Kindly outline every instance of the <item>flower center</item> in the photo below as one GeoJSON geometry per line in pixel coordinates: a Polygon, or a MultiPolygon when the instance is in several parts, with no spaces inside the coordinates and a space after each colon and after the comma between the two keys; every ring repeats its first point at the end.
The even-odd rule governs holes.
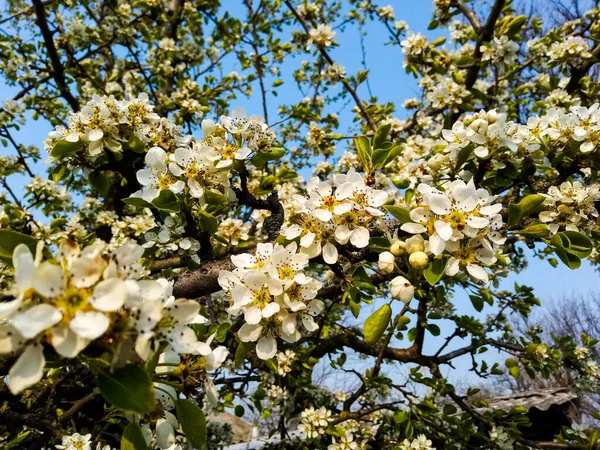
{"type": "Polygon", "coordinates": [[[157,184],[160,190],[164,190],[169,189],[170,186],[175,183],[176,179],[168,173],[164,174],[159,175],[158,183],[157,184]]]}
{"type": "Polygon", "coordinates": [[[286,266],[276,268],[279,275],[279,278],[283,280],[288,280],[293,279],[296,273],[290,266],[286,265],[286,266]]]}
{"type": "Polygon", "coordinates": [[[269,303],[270,303],[272,299],[270,294],[268,290],[268,288],[264,288],[254,293],[254,298],[253,305],[256,306],[260,307],[262,310],[269,303]]]}
{"type": "Polygon", "coordinates": [[[230,144],[227,144],[221,153],[224,160],[225,159],[234,159],[235,155],[238,150],[238,149],[230,144]]]}
{"type": "Polygon", "coordinates": [[[66,290],[62,296],[58,297],[55,301],[55,306],[63,311],[63,321],[67,323],[71,321],[75,317],[76,313],[80,311],[84,312],[92,309],[88,302],[88,298],[90,294],[90,291],[86,289],[79,289],[71,286],[66,290]]]}

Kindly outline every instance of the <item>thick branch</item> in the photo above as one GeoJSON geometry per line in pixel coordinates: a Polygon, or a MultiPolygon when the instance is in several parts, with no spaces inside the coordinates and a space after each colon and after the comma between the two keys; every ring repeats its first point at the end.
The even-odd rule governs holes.
{"type": "Polygon", "coordinates": [[[458,0],[456,4],[457,9],[466,17],[475,31],[478,35],[481,31],[481,26],[479,21],[473,11],[468,8],[461,0],[458,0]]]}
{"type": "Polygon", "coordinates": [[[588,61],[581,65],[576,67],[572,67],[571,72],[571,76],[566,88],[567,93],[572,93],[579,88],[579,84],[581,80],[588,72],[591,68],[597,61],[596,59],[600,58],[600,43],[590,52],[595,59],[588,61]]]}
{"type": "Polygon", "coordinates": [[[74,111],[79,111],[79,101],[74,97],[69,88],[65,76],[64,67],[61,62],[53,38],[52,33],[48,25],[44,4],[41,0],[33,0],[33,4],[37,18],[37,23],[40,29],[52,66],[52,73],[53,77],[56,82],[62,97],[66,100],[74,111]]]}
{"type": "Polygon", "coordinates": [[[240,205],[247,206],[256,209],[268,210],[272,214],[263,222],[263,228],[271,241],[277,238],[284,221],[285,213],[280,201],[279,200],[277,191],[273,191],[266,199],[257,199],[253,194],[249,192],[247,184],[248,174],[247,170],[245,167],[239,172],[241,188],[233,188],[240,205]]]}

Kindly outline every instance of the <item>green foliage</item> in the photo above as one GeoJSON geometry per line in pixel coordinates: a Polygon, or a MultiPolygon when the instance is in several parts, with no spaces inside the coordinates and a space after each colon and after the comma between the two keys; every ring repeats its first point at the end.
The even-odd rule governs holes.
{"type": "Polygon", "coordinates": [[[150,378],[146,371],[139,367],[134,365],[128,365],[112,373],[102,371],[98,374],[97,379],[98,386],[102,395],[108,402],[124,411],[142,414],[149,412],[155,407],[154,387],[150,378]]]}

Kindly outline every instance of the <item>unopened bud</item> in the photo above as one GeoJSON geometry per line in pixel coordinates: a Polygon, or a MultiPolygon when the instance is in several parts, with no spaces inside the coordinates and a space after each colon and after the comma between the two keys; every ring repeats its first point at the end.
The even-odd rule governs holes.
{"type": "Polygon", "coordinates": [[[425,243],[423,238],[419,235],[415,235],[405,241],[406,251],[410,254],[417,252],[423,252],[425,248],[425,243]]]}
{"type": "Polygon", "coordinates": [[[429,260],[427,254],[421,251],[413,253],[412,253],[409,258],[409,262],[413,268],[418,269],[422,269],[426,268],[429,263],[429,260]]]}
{"type": "Polygon", "coordinates": [[[395,266],[395,256],[390,252],[385,252],[379,253],[378,266],[380,271],[384,273],[393,273],[395,266]]]}
{"type": "Polygon", "coordinates": [[[406,251],[406,245],[404,241],[396,240],[391,246],[390,251],[393,255],[398,256],[403,255],[406,251]]]}
{"type": "Polygon", "coordinates": [[[390,287],[391,293],[393,298],[401,301],[407,304],[414,296],[414,287],[405,277],[399,276],[390,281],[390,287]]]}

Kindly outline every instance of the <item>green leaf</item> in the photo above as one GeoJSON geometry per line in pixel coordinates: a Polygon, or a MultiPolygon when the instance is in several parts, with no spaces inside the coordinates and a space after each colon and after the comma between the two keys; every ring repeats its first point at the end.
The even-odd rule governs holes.
{"type": "Polygon", "coordinates": [[[243,417],[245,413],[245,408],[241,405],[236,405],[235,410],[235,415],[238,417],[243,417]]]}
{"type": "Polygon", "coordinates": [[[251,162],[256,168],[261,168],[269,161],[277,160],[283,157],[287,152],[282,148],[273,148],[269,151],[262,151],[256,152],[256,154],[252,157],[251,162]]]}
{"type": "Polygon", "coordinates": [[[588,237],[581,233],[573,231],[566,231],[558,233],[562,237],[566,237],[569,242],[569,246],[567,250],[580,258],[584,258],[588,257],[591,253],[593,248],[593,243],[588,237]]]}
{"type": "MultiPolygon", "coordinates": [[[[0,229],[0,260],[5,263],[12,266],[12,257],[15,247],[22,243],[26,245],[30,249],[31,253],[35,256],[38,241],[32,237],[22,233],[7,229],[0,229]]],[[[49,251],[46,248],[45,251],[49,251]]]]}
{"type": "Polygon", "coordinates": [[[63,138],[57,142],[50,152],[51,156],[60,159],[74,154],[78,152],[84,145],[82,141],[70,142],[63,138]]]}
{"type": "Polygon", "coordinates": [[[151,207],[152,205],[148,202],[139,197],[127,197],[129,198],[124,198],[122,201],[127,204],[132,206],[145,208],[146,207],[151,207]]]}
{"type": "Polygon", "coordinates": [[[469,295],[470,299],[475,309],[479,312],[483,311],[484,302],[483,298],[479,296],[473,295],[469,295]]]}
{"type": "Polygon", "coordinates": [[[403,208],[398,206],[389,205],[383,207],[386,211],[396,218],[401,224],[409,223],[413,222],[410,216],[410,212],[407,208],[403,208]]]}
{"type": "Polygon", "coordinates": [[[239,342],[238,346],[235,353],[234,362],[234,366],[237,367],[242,365],[246,355],[251,347],[249,345],[243,342],[239,342]]]}
{"type": "Polygon", "coordinates": [[[473,146],[471,145],[467,145],[467,146],[463,148],[458,152],[455,169],[454,169],[456,173],[463,165],[468,159],[473,151],[473,146]]]}
{"type": "Polygon", "coordinates": [[[359,318],[358,317],[360,313],[360,304],[351,299],[349,302],[349,307],[351,311],[351,312],[355,318],[359,318]]]}
{"type": "Polygon", "coordinates": [[[434,324],[427,324],[427,330],[434,336],[439,336],[441,332],[440,328],[438,325],[434,324]]]}
{"type": "Polygon", "coordinates": [[[142,414],[149,412],[155,407],[155,398],[153,385],[149,376],[142,368],[134,365],[128,365],[111,374],[106,372],[101,372],[97,378],[98,386],[103,397],[111,404],[122,410],[142,414]]]}
{"type": "Polygon", "coordinates": [[[522,230],[514,231],[514,233],[518,234],[525,237],[538,238],[543,238],[548,236],[549,230],[546,224],[542,223],[533,224],[529,226],[522,230]]]}
{"type": "Polygon", "coordinates": [[[148,449],[148,447],[145,440],[140,427],[137,424],[131,423],[124,430],[121,438],[120,449],[123,450],[144,450],[148,449]]]}
{"type": "Polygon", "coordinates": [[[546,198],[542,195],[538,194],[532,194],[523,198],[516,204],[510,204],[507,223],[507,227],[511,228],[518,224],[519,220],[526,218],[538,209],[542,205],[546,198]]]}
{"type": "Polygon", "coordinates": [[[152,200],[152,204],[159,210],[168,212],[172,212],[176,213],[180,211],[180,206],[178,202],[175,194],[170,190],[166,189],[161,191],[158,197],[152,200]]]}
{"type": "Polygon", "coordinates": [[[355,139],[357,151],[358,156],[360,160],[366,168],[370,167],[371,160],[372,150],[369,139],[364,136],[360,136],[355,139]]]}
{"type": "Polygon", "coordinates": [[[177,417],[180,423],[184,433],[192,447],[198,450],[203,450],[206,444],[207,430],[204,412],[195,404],[188,400],[182,399],[178,399],[176,402],[177,417]]]}
{"type": "Polygon", "coordinates": [[[376,150],[380,148],[387,140],[389,133],[391,129],[391,124],[387,124],[383,125],[380,125],[377,130],[374,136],[372,144],[372,148],[376,150]]]}
{"type": "Polygon", "coordinates": [[[449,260],[449,256],[445,256],[433,259],[429,264],[423,271],[424,276],[430,285],[433,285],[439,281],[445,272],[447,264],[449,260]]]}
{"type": "Polygon", "coordinates": [[[511,358],[507,358],[505,362],[506,367],[509,369],[509,373],[515,378],[519,378],[519,370],[518,363],[515,359],[511,358]]]}
{"type": "Polygon", "coordinates": [[[399,410],[395,412],[394,413],[392,417],[396,424],[398,424],[402,423],[408,419],[409,415],[408,411],[399,410]]]}
{"type": "Polygon", "coordinates": [[[431,45],[435,47],[439,46],[445,43],[446,41],[446,37],[444,36],[442,36],[437,38],[433,41],[432,41],[431,45]]]}
{"type": "Polygon", "coordinates": [[[132,133],[128,141],[128,145],[131,150],[136,153],[146,153],[146,144],[134,133],[132,133]]]}
{"type": "Polygon", "coordinates": [[[578,269],[581,265],[581,259],[574,254],[569,252],[562,248],[555,248],[555,252],[561,261],[570,268],[574,270],[574,269],[578,269]]]}
{"type": "Polygon", "coordinates": [[[206,190],[204,196],[207,204],[220,204],[225,205],[229,204],[229,200],[227,196],[222,194],[217,193],[210,190],[206,190]]]}
{"type": "Polygon", "coordinates": [[[104,196],[106,196],[110,187],[108,178],[101,172],[91,172],[88,178],[90,185],[97,191],[104,196]]]}
{"type": "Polygon", "coordinates": [[[391,318],[392,311],[390,305],[386,303],[373,313],[370,317],[366,319],[364,326],[364,336],[367,343],[371,345],[379,341],[386,329],[391,318]]]}
{"type": "Polygon", "coordinates": [[[217,220],[213,215],[206,211],[199,209],[196,216],[197,217],[199,226],[202,230],[210,232],[211,234],[215,234],[218,228],[218,224],[217,220]]]}

